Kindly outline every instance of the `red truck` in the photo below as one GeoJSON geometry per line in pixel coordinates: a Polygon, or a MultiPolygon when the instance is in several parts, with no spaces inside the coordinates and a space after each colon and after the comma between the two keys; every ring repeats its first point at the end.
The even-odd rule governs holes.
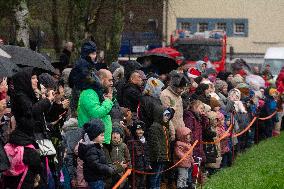
{"type": "Polygon", "coordinates": [[[184,30],[176,30],[171,36],[171,47],[182,53],[185,61],[190,65],[194,66],[197,61],[202,60],[206,62],[209,60],[218,72],[225,70],[226,54],[226,41],[227,37],[225,32],[221,30],[216,30],[203,32],[199,32],[192,34],[188,31],[184,30]]]}

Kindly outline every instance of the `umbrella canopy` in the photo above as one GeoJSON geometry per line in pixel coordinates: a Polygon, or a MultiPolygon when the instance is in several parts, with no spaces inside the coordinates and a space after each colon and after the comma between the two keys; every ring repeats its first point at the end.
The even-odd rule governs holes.
{"type": "Polygon", "coordinates": [[[19,67],[12,62],[11,63],[10,59],[6,58],[7,57],[0,56],[0,78],[5,77],[10,77],[12,76],[19,71],[19,67]]]}
{"type": "Polygon", "coordinates": [[[21,67],[33,67],[42,69],[47,71],[54,72],[55,70],[50,61],[42,55],[36,52],[31,50],[32,49],[17,46],[9,45],[2,45],[0,48],[1,49],[11,56],[10,61],[17,65],[21,67]]]}
{"type": "Polygon", "coordinates": [[[144,63],[145,59],[149,59],[154,67],[156,68],[158,73],[161,74],[168,73],[175,69],[177,69],[181,59],[182,55],[181,53],[172,48],[166,47],[162,47],[164,48],[157,48],[146,52],[144,55],[137,58],[137,61],[141,63],[142,64],[144,63]]]}

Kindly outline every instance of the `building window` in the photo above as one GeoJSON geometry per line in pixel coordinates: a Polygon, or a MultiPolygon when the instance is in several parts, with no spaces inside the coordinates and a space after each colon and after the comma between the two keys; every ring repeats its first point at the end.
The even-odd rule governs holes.
{"type": "Polygon", "coordinates": [[[234,33],[239,34],[244,34],[245,32],[245,24],[243,23],[235,23],[234,28],[234,33]]]}
{"type": "Polygon", "coordinates": [[[180,25],[180,29],[183,30],[190,30],[191,24],[192,23],[186,22],[181,22],[180,25]]]}
{"type": "Polygon", "coordinates": [[[199,23],[198,31],[201,32],[209,31],[208,30],[208,23],[199,23]]]}
{"type": "Polygon", "coordinates": [[[217,23],[216,25],[216,29],[219,30],[221,30],[226,31],[227,27],[226,28],[226,23],[217,23]]]}

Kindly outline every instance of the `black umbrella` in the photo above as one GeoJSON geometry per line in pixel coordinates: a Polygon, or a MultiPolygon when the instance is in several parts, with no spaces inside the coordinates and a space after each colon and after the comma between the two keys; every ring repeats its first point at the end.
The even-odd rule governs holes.
{"type": "Polygon", "coordinates": [[[0,78],[5,77],[10,77],[12,76],[19,71],[19,67],[12,62],[11,63],[10,59],[2,56],[0,56],[0,78]]]}
{"type": "Polygon", "coordinates": [[[21,67],[33,67],[41,69],[52,72],[56,71],[55,70],[51,63],[47,58],[40,54],[36,52],[31,50],[32,49],[17,46],[9,45],[2,45],[0,48],[10,55],[11,57],[10,61],[21,67]]]}
{"type": "Polygon", "coordinates": [[[160,73],[158,74],[163,74],[168,73],[178,68],[178,64],[177,64],[175,59],[169,56],[162,54],[148,54],[141,56],[137,58],[137,61],[142,64],[144,63],[145,59],[149,59],[153,65],[157,70],[160,73]]]}

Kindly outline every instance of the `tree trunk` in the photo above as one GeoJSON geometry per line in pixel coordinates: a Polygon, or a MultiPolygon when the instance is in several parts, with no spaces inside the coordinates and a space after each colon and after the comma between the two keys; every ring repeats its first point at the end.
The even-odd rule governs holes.
{"type": "Polygon", "coordinates": [[[29,11],[27,6],[27,2],[25,0],[21,0],[15,9],[15,18],[17,22],[16,33],[17,44],[20,46],[30,47],[29,46],[29,26],[28,22],[29,16],[29,11]]]}
{"type": "Polygon", "coordinates": [[[108,65],[112,63],[110,62],[117,61],[118,56],[121,44],[121,35],[123,31],[124,25],[124,21],[125,5],[125,1],[123,0],[117,0],[114,2],[113,9],[114,7],[113,14],[112,23],[110,40],[110,44],[109,49],[106,56],[106,62],[108,65]]]}
{"type": "Polygon", "coordinates": [[[51,23],[53,35],[53,42],[55,51],[57,55],[60,53],[60,41],[59,37],[58,20],[58,14],[57,10],[58,8],[57,4],[57,0],[52,0],[52,23],[51,23]]]}

